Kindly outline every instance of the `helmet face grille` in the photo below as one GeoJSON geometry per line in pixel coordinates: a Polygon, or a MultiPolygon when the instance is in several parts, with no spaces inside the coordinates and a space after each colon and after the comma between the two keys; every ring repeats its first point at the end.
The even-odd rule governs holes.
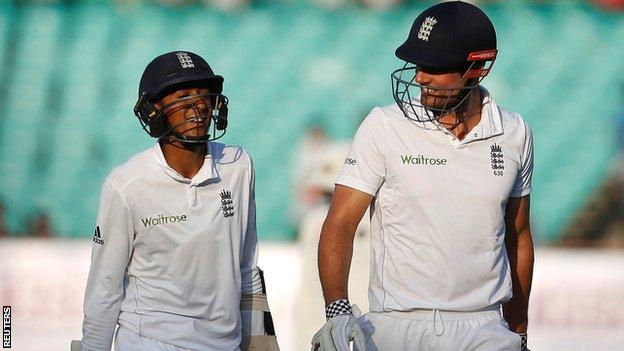
{"type": "Polygon", "coordinates": [[[158,141],[175,140],[187,144],[197,144],[219,139],[225,134],[227,126],[228,102],[228,98],[224,95],[216,93],[208,93],[188,96],[175,100],[162,108],[158,108],[147,100],[145,94],[141,96],[134,109],[134,111],[143,129],[151,136],[158,139],[158,141]],[[188,136],[177,133],[176,128],[184,126],[188,124],[191,130],[191,122],[208,120],[206,135],[188,136]],[[185,120],[175,125],[171,125],[168,120],[167,114],[174,110],[183,108],[191,109],[195,112],[193,118],[185,120]]]}
{"type": "Polygon", "coordinates": [[[456,85],[452,87],[439,87],[419,84],[416,80],[416,76],[419,70],[418,66],[406,64],[401,68],[391,73],[392,91],[393,97],[398,106],[406,117],[411,120],[419,122],[426,122],[437,121],[443,116],[454,112],[459,109],[468,101],[471,94],[480,84],[492,67],[494,61],[489,61],[488,67],[476,68],[478,61],[474,61],[470,65],[456,85]],[[421,100],[426,98],[429,103],[425,106],[421,100]]]}
{"type": "Polygon", "coordinates": [[[497,55],[497,42],[495,28],[486,14],[476,6],[462,1],[446,1],[432,6],[424,11],[415,19],[407,39],[395,52],[396,56],[407,63],[403,67],[391,73],[392,91],[395,102],[408,119],[420,122],[439,121],[441,117],[450,114],[463,107],[469,100],[470,96],[478,87],[480,83],[489,73],[497,55]],[[461,79],[453,86],[436,86],[419,84],[415,79],[420,69],[432,75],[456,72],[461,73],[461,79]]]}
{"type": "Polygon", "coordinates": [[[223,82],[223,77],[215,74],[207,62],[197,54],[187,51],[173,51],[161,55],[152,60],[145,69],[139,84],[139,98],[134,108],[134,113],[144,130],[152,137],[162,140],[169,141],[176,140],[182,143],[202,143],[220,138],[224,135],[227,127],[228,98],[222,94],[223,82]],[[181,98],[161,108],[156,107],[156,103],[168,95],[181,89],[198,88],[207,88],[209,93],[181,98]],[[194,110],[194,119],[184,121],[177,125],[171,126],[167,115],[175,107],[194,110]],[[201,136],[193,136],[183,135],[176,132],[177,127],[192,126],[192,121],[201,126],[207,120],[206,134],[201,136]],[[209,105],[209,109],[203,108],[209,105]]]}

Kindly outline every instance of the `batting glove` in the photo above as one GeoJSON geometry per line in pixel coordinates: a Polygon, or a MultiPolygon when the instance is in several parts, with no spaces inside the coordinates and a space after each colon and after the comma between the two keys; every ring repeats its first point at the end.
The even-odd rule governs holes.
{"type": "Polygon", "coordinates": [[[520,351],[531,351],[528,349],[527,338],[527,333],[525,332],[523,333],[518,333],[518,334],[521,338],[521,347],[520,351]]]}
{"type": "Polygon", "coordinates": [[[359,316],[360,312],[356,305],[350,306],[349,301],[345,299],[341,299],[333,302],[326,306],[326,313],[327,323],[312,337],[312,351],[350,351],[349,343],[353,341],[356,350],[365,351],[366,347],[364,334],[353,313],[354,308],[359,316]]]}

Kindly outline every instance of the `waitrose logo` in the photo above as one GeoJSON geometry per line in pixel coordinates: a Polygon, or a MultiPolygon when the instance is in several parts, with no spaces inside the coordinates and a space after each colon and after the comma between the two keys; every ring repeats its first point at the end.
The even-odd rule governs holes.
{"type": "Polygon", "coordinates": [[[447,163],[447,159],[443,158],[438,158],[430,157],[422,155],[401,155],[402,164],[420,165],[445,166],[447,163]]]}
{"type": "Polygon", "coordinates": [[[187,219],[187,215],[164,215],[160,214],[152,217],[142,218],[141,220],[145,228],[154,225],[166,224],[170,223],[185,222],[187,219]]]}

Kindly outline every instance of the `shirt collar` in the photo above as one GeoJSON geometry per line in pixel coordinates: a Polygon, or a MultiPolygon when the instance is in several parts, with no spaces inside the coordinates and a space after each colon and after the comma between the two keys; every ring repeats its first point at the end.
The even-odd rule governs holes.
{"type": "Polygon", "coordinates": [[[174,180],[191,185],[200,185],[209,181],[219,178],[219,177],[213,157],[212,143],[208,143],[208,151],[202,166],[196,175],[191,179],[186,178],[180,174],[167,163],[159,143],[158,143],[152,148],[156,161],[165,173],[174,180]]]}
{"type": "MultiPolygon", "coordinates": [[[[457,141],[457,143],[465,143],[476,140],[487,139],[491,137],[499,135],[503,133],[502,121],[499,109],[487,89],[483,86],[479,86],[480,92],[482,96],[482,107],[481,118],[478,124],[473,128],[468,136],[461,142],[457,141]]],[[[438,121],[430,121],[421,123],[421,127],[430,130],[440,131],[448,133],[446,129],[438,121]]],[[[424,117],[424,108],[415,111],[420,117],[424,117]]],[[[410,110],[409,114],[413,114],[410,110]]]]}
{"type": "Polygon", "coordinates": [[[498,107],[487,90],[481,86],[480,89],[482,96],[483,94],[481,119],[475,129],[479,139],[486,139],[503,133],[502,120],[498,107]]]}

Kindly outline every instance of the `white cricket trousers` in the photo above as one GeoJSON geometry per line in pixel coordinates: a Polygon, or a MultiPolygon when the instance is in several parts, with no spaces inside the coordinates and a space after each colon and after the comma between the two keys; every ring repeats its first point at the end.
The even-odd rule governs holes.
{"type": "Polygon", "coordinates": [[[152,339],[139,336],[130,330],[120,325],[119,326],[115,338],[115,351],[189,351],[190,349],[179,347],[152,339]]]}
{"type": "Polygon", "coordinates": [[[385,312],[381,313],[369,312],[357,319],[366,337],[367,351],[519,351],[521,347],[521,339],[519,335],[509,330],[509,326],[502,316],[499,309],[463,312],[432,310],[418,310],[406,312],[385,312]]]}

